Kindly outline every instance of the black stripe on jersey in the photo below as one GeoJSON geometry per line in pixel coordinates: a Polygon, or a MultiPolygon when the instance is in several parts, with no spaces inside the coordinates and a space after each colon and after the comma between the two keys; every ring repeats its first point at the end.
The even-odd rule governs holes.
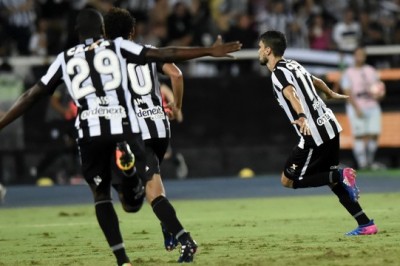
{"type": "MultiPolygon", "coordinates": [[[[155,106],[159,105],[162,106],[162,101],[161,104],[158,98],[157,99],[156,91],[157,77],[155,77],[154,68],[154,64],[152,63],[148,63],[152,82],[151,98],[154,105],[155,106]]],[[[152,137],[157,138],[159,137],[156,125],[157,124],[150,119],[151,118],[146,118],[146,123],[149,131],[152,137]]]]}
{"type": "MultiPolygon", "coordinates": [[[[85,53],[90,70],[90,77],[92,81],[92,85],[93,85],[96,91],[96,93],[95,93],[97,97],[102,97],[107,95],[103,89],[104,87],[101,78],[101,76],[97,71],[94,66],[94,57],[96,54],[96,49],[91,49],[85,53]]],[[[111,135],[111,128],[109,120],[107,120],[103,117],[99,117],[101,132],[102,135],[111,135]]]]}

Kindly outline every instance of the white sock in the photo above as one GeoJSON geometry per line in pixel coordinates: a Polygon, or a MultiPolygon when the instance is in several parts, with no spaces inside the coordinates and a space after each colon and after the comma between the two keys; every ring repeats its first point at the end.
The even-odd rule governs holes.
{"type": "Polygon", "coordinates": [[[377,152],[378,145],[377,141],[373,139],[370,139],[367,143],[367,160],[368,164],[372,164],[374,161],[376,150],[377,152]]]}
{"type": "Polygon", "coordinates": [[[367,153],[366,146],[364,141],[360,139],[355,139],[353,149],[353,153],[357,162],[359,168],[365,168],[367,165],[367,153]]]}

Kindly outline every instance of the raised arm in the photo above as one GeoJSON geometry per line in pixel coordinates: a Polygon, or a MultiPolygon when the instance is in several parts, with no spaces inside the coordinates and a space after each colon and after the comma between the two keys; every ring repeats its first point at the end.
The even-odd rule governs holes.
{"type": "Polygon", "coordinates": [[[146,58],[150,60],[159,61],[172,62],[183,61],[201,57],[205,56],[220,57],[233,57],[228,54],[240,50],[243,45],[238,41],[226,43],[222,43],[221,37],[219,35],[217,39],[212,47],[168,47],[156,49],[157,48],[151,48],[147,50],[146,54],[146,58]]]}

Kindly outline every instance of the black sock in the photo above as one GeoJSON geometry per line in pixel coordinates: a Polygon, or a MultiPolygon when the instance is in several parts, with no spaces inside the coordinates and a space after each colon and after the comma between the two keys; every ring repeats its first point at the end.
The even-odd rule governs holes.
{"type": "Polygon", "coordinates": [[[340,175],[337,169],[332,171],[303,176],[302,179],[297,179],[293,180],[293,188],[300,188],[315,187],[319,187],[339,182],[340,180],[340,175]]]}
{"type": "Polygon", "coordinates": [[[336,194],[339,199],[339,201],[353,217],[356,221],[357,221],[358,225],[362,225],[366,224],[370,222],[370,220],[367,216],[363,211],[359,203],[357,202],[352,201],[348,193],[344,187],[340,184],[337,184],[330,189],[336,194]]]}
{"type": "Polygon", "coordinates": [[[108,243],[114,254],[117,260],[118,265],[122,265],[124,263],[128,263],[129,259],[126,253],[120,231],[118,218],[114,208],[111,201],[107,200],[108,201],[101,201],[95,203],[96,216],[99,224],[106,238],[108,243]]]}
{"type": "Polygon", "coordinates": [[[155,214],[167,230],[169,232],[173,234],[180,242],[180,236],[186,233],[183,228],[176,215],[176,213],[173,207],[168,200],[168,199],[163,196],[159,196],[151,202],[151,205],[155,214]]]}

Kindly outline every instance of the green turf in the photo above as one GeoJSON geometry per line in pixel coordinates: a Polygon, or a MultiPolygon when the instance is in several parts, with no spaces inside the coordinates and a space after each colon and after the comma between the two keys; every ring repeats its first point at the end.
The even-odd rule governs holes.
{"type": "Polygon", "coordinates": [[[394,168],[396,169],[390,169],[372,170],[359,170],[357,171],[359,176],[364,177],[368,177],[377,178],[375,177],[396,178],[396,179],[400,178],[400,169],[394,168]]]}
{"type": "MultiPolygon", "coordinates": [[[[400,192],[390,194],[362,194],[361,202],[366,211],[378,224],[381,233],[372,236],[352,237],[342,236],[345,232],[355,228],[356,224],[332,196],[320,196],[252,199],[218,200],[174,201],[174,205],[186,228],[190,230],[199,244],[195,265],[272,265],[319,265],[399,265],[400,257],[400,226],[400,192]]],[[[0,209],[0,265],[91,265],[117,265],[97,224],[92,206],[80,206],[6,209],[0,209]]],[[[159,225],[147,203],[139,214],[126,214],[122,212],[120,206],[116,206],[119,214],[126,247],[134,265],[173,265],[178,257],[178,251],[166,252],[163,247],[159,225]]]]}

